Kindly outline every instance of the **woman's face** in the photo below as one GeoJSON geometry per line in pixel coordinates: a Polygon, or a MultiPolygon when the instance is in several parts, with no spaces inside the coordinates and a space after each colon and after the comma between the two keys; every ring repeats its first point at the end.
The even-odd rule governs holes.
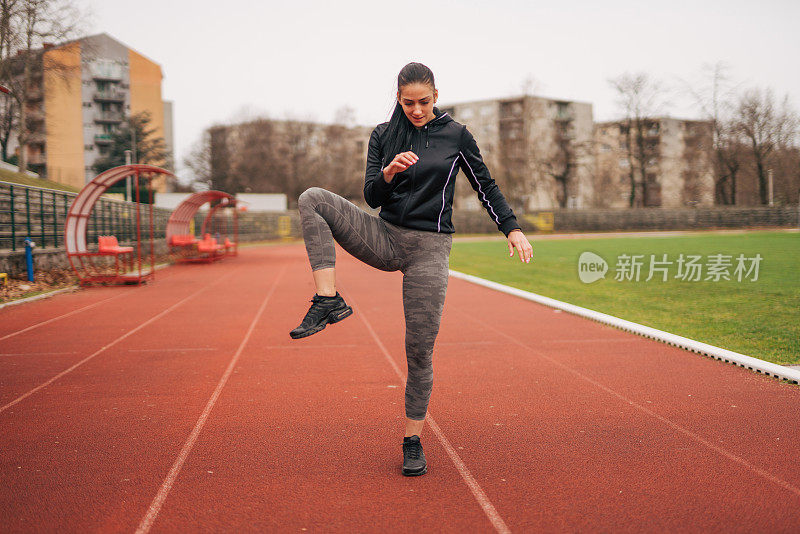
{"type": "Polygon", "coordinates": [[[406,116],[414,126],[418,127],[422,126],[435,117],[433,110],[434,103],[438,97],[438,91],[434,90],[430,85],[422,83],[412,83],[401,87],[398,93],[398,100],[402,106],[406,116]]]}

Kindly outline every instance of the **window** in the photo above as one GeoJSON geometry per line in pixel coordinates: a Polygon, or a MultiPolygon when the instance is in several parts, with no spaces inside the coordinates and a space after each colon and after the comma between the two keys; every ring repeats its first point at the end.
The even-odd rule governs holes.
{"type": "Polygon", "coordinates": [[[626,158],[620,158],[619,161],[619,166],[623,168],[629,168],[630,166],[630,161],[626,158]]]}
{"type": "Polygon", "coordinates": [[[557,102],[557,119],[566,119],[570,118],[569,103],[565,102],[557,102]]]}

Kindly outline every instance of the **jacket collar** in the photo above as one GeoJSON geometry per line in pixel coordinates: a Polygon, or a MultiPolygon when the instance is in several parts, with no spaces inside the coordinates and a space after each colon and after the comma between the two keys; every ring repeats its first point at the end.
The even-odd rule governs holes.
{"type": "Polygon", "coordinates": [[[442,112],[436,107],[434,107],[433,110],[435,117],[422,126],[420,127],[415,127],[419,130],[424,130],[427,126],[430,130],[430,128],[434,127],[438,128],[449,122],[453,120],[447,112],[442,112]]]}
{"type": "Polygon", "coordinates": [[[433,108],[435,118],[425,124],[428,126],[432,126],[433,124],[442,125],[453,120],[447,112],[442,112],[436,107],[433,108]]]}

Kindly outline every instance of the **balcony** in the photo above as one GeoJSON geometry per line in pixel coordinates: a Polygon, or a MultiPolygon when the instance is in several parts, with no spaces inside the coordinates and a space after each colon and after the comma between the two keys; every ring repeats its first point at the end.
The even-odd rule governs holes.
{"type": "Polygon", "coordinates": [[[124,115],[120,112],[114,112],[106,111],[95,114],[94,120],[96,123],[105,124],[118,124],[124,121],[124,115]]]}
{"type": "Polygon", "coordinates": [[[46,165],[47,159],[45,154],[38,154],[30,156],[29,155],[28,162],[29,165],[34,165],[38,166],[42,165],[46,165]]]}
{"type": "Polygon", "coordinates": [[[94,80],[101,81],[121,81],[123,77],[123,66],[115,61],[106,59],[98,59],[90,62],[89,69],[94,80]]]}
{"type": "Polygon", "coordinates": [[[94,93],[93,97],[95,101],[100,102],[116,102],[120,103],[124,102],[126,97],[126,93],[118,90],[108,90],[104,91],[98,91],[94,93]]]}
{"type": "Polygon", "coordinates": [[[97,81],[102,81],[117,82],[122,81],[122,75],[121,71],[116,72],[114,71],[104,70],[106,71],[96,71],[92,73],[92,78],[97,81]]]}
{"type": "Polygon", "coordinates": [[[42,132],[33,132],[29,134],[27,142],[32,145],[44,145],[46,142],[46,135],[42,132]]]}
{"type": "Polygon", "coordinates": [[[95,134],[95,143],[98,145],[105,146],[109,145],[113,143],[113,138],[111,134],[95,134]]]}
{"type": "Polygon", "coordinates": [[[30,110],[26,113],[27,119],[31,123],[39,123],[45,121],[45,115],[43,110],[39,108],[40,109],[30,110]]]}
{"type": "Polygon", "coordinates": [[[30,88],[25,96],[27,101],[34,102],[42,100],[43,94],[41,88],[30,88]]]}

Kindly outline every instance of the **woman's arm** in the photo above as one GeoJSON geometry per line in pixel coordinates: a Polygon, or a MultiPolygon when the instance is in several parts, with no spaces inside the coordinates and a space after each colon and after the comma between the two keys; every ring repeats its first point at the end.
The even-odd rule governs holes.
{"type": "Polygon", "coordinates": [[[459,164],[462,170],[466,175],[484,207],[502,232],[506,235],[509,249],[509,256],[513,256],[515,248],[518,252],[518,256],[522,262],[528,263],[533,256],[533,248],[521,229],[512,210],[490,174],[488,169],[484,163],[475,139],[465,126],[462,133],[459,156],[459,164]]]}

